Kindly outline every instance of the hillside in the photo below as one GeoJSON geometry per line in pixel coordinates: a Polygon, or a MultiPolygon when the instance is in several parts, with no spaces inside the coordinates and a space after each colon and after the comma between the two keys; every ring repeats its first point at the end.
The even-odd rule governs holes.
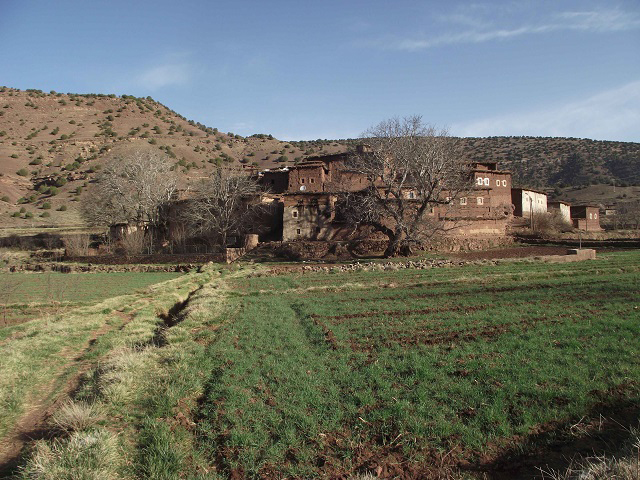
{"type": "MultiPolygon", "coordinates": [[[[266,133],[243,137],[230,132],[225,133],[186,118],[151,98],[97,94],[67,94],[0,87],[0,220],[5,227],[20,227],[82,224],[77,209],[79,199],[86,194],[85,188],[113,153],[128,148],[160,148],[174,160],[176,168],[183,173],[183,184],[205,177],[218,165],[239,169],[254,168],[261,169],[294,164],[307,156],[342,151],[357,140],[327,140],[283,142],[266,133]]],[[[616,199],[632,199],[638,192],[629,185],[640,185],[640,143],[597,141],[586,139],[526,137],[461,138],[465,157],[471,160],[497,160],[500,166],[513,172],[515,186],[550,187],[555,196],[567,200],[577,200],[575,190],[590,185],[600,185],[599,191],[594,198],[577,195],[583,201],[615,203],[616,199]]]]}
{"type": "Polygon", "coordinates": [[[250,167],[267,168],[292,164],[307,155],[334,152],[345,148],[336,142],[325,141],[305,142],[282,142],[267,134],[244,137],[231,132],[225,133],[187,119],[151,98],[94,94],[66,94],[33,90],[22,91],[0,86],[0,218],[4,226],[68,225],[82,223],[76,208],[83,191],[112,153],[122,149],[141,147],[162,149],[174,160],[176,168],[183,173],[184,183],[207,176],[217,164],[238,169],[250,167]]]}

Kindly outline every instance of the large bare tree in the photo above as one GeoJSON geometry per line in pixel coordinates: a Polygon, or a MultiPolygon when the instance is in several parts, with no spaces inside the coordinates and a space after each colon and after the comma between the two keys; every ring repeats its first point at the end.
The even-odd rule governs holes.
{"type": "Polygon", "coordinates": [[[361,141],[366,146],[353,152],[348,163],[349,169],[368,178],[368,188],[361,191],[346,194],[343,199],[343,213],[347,221],[355,226],[367,225],[387,236],[388,240],[385,256],[405,255],[411,253],[412,246],[446,229],[444,217],[432,213],[432,209],[439,208],[445,212],[454,199],[470,189],[472,185],[469,166],[461,157],[458,151],[456,139],[452,138],[446,130],[423,124],[421,116],[412,116],[401,119],[395,118],[384,121],[365,132],[361,141]]]}
{"type": "Polygon", "coordinates": [[[189,201],[185,211],[185,217],[191,233],[205,237],[209,241],[224,248],[227,244],[229,237],[246,233],[252,228],[259,205],[256,201],[260,189],[258,184],[253,178],[218,168],[208,179],[202,181],[197,188],[193,199],[189,201]]]}
{"type": "Polygon", "coordinates": [[[167,155],[154,150],[135,150],[113,156],[98,176],[96,182],[86,194],[82,207],[83,217],[92,225],[111,225],[119,223],[127,223],[138,226],[147,225],[159,225],[161,218],[161,208],[172,200],[177,190],[177,175],[172,169],[172,163],[167,155]]]}

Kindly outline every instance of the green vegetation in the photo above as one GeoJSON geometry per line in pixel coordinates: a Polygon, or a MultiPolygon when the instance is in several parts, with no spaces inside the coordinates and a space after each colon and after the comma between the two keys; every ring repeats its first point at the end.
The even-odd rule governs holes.
{"type": "MultiPolygon", "coordinates": [[[[44,312],[63,309],[67,310],[72,307],[87,305],[112,297],[125,294],[138,289],[179,276],[179,273],[113,273],[73,274],[51,273],[38,275],[22,273],[12,273],[0,272],[0,310],[0,325],[13,323],[36,317],[44,312]]],[[[0,339],[4,334],[0,333],[0,339]]]]}
{"type": "MultiPolygon", "coordinates": [[[[34,367],[62,348],[80,350],[90,337],[97,337],[81,358],[93,362],[74,401],[58,417],[69,433],[52,440],[38,441],[24,473],[35,472],[45,459],[50,471],[74,472],[77,478],[105,467],[92,450],[78,455],[78,446],[90,433],[102,455],[111,459],[107,476],[169,478],[287,477],[344,476],[375,471],[376,464],[411,467],[415,476],[433,474],[440,463],[477,462],[477,455],[511,449],[521,453],[546,447],[535,440],[542,425],[568,429],[586,418],[598,419],[604,409],[638,405],[640,398],[640,363],[637,359],[638,312],[637,298],[640,287],[640,252],[604,254],[598,260],[567,264],[505,262],[426,270],[398,269],[385,265],[370,271],[268,275],[262,266],[208,267],[137,294],[73,312],[51,324],[28,322],[3,335],[21,338],[0,366],[21,389],[1,405],[15,421],[36,384],[29,375],[16,379],[18,369],[34,367]],[[31,327],[48,325],[47,337],[31,327]],[[12,365],[18,353],[26,357],[12,365]]],[[[58,372],[65,363],[53,361],[46,371],[58,372]]]]}

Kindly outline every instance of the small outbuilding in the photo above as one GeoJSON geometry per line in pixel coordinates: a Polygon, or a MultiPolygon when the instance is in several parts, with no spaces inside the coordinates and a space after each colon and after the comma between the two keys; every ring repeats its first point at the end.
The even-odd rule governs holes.
{"type": "Polygon", "coordinates": [[[571,206],[571,218],[574,227],[580,230],[587,231],[601,231],[599,210],[599,206],[587,205],[582,205],[578,206],[571,206]]]}

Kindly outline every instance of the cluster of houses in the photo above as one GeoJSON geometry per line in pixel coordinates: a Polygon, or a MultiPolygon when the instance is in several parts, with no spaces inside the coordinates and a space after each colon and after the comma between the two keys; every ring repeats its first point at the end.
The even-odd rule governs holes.
{"type": "MultiPolygon", "coordinates": [[[[369,186],[366,176],[348,169],[348,153],[337,154],[312,157],[294,166],[266,170],[259,173],[259,181],[265,191],[262,202],[270,205],[271,216],[263,225],[271,225],[270,233],[273,238],[284,241],[307,240],[342,240],[352,231],[340,218],[338,204],[341,193],[359,191],[369,186]]],[[[515,224],[525,224],[540,213],[556,212],[565,222],[581,230],[600,231],[599,207],[589,205],[573,206],[565,202],[549,202],[546,193],[530,189],[513,188],[511,172],[498,169],[497,162],[487,161],[472,163],[473,187],[467,194],[454,200],[452,205],[433,207],[428,215],[453,225],[449,232],[455,236],[506,236],[509,229],[515,224]]],[[[413,198],[411,190],[406,192],[407,198],[413,198]]]]}

